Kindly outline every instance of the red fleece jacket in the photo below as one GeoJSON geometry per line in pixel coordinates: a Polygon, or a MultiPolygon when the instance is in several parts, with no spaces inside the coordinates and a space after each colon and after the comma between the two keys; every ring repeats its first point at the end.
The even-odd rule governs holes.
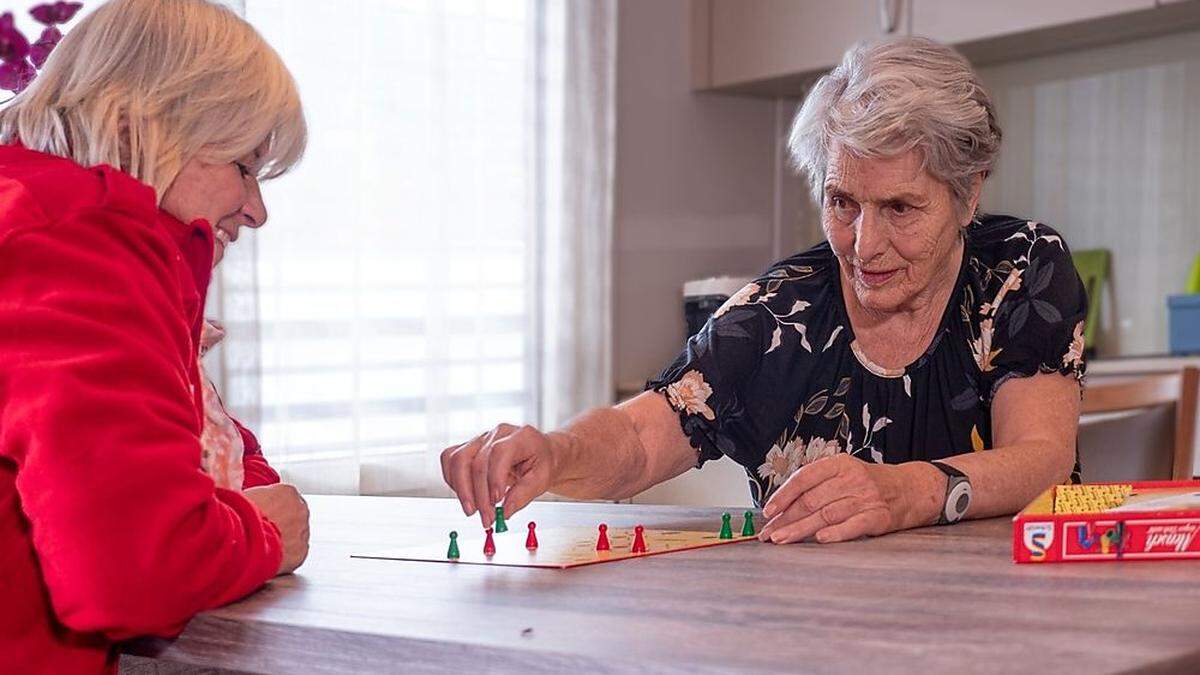
{"type": "MultiPolygon", "coordinates": [[[[201,471],[202,387],[196,360],[204,297],[211,274],[212,231],[204,220],[186,225],[157,209],[155,191],[112,167],[84,168],[67,160],[13,146],[0,146],[0,672],[101,672],[114,668],[113,641],[141,635],[174,635],[195,614],[251,593],[276,573],[282,554],[279,530],[240,493],[219,488],[201,471]]],[[[243,429],[246,446],[246,485],[277,482],[251,434],[243,429]]]]}

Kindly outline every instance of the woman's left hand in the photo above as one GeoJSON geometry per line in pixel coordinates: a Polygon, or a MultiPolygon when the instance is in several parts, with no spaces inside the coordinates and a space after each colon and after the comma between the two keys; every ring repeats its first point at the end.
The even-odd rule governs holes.
{"type": "Polygon", "coordinates": [[[797,470],[766,503],[763,515],[769,520],[759,533],[760,540],[783,544],[800,541],[814,536],[818,542],[825,543],[851,540],[867,535],[876,536],[898,529],[895,524],[899,519],[888,499],[892,491],[894,466],[867,463],[848,454],[839,454],[818,460],[797,470]]]}

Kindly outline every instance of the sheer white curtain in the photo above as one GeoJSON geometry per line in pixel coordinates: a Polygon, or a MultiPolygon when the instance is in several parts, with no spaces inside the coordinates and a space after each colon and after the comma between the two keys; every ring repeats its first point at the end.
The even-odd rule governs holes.
{"type": "Polygon", "coordinates": [[[438,452],[499,422],[552,424],[611,397],[610,259],[615,2],[577,3],[560,0],[375,0],[349,3],[244,0],[245,16],[280,53],[300,85],[310,125],[309,153],[295,172],[263,187],[271,222],[254,236],[232,246],[211,300],[231,334],[216,359],[227,402],[258,434],[270,461],[290,480],[313,492],[428,494],[442,492],[438,452]]]}

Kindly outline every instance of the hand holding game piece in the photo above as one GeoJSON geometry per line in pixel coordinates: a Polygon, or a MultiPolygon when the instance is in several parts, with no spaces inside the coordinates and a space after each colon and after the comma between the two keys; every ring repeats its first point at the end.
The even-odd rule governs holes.
{"type": "Polygon", "coordinates": [[[494,530],[496,533],[500,533],[508,531],[505,519],[505,511],[503,506],[495,506],[495,521],[494,530]]]}
{"type": "Polygon", "coordinates": [[[443,478],[456,494],[466,515],[470,516],[478,512],[483,526],[491,528],[495,520],[492,505],[502,502],[505,514],[509,518],[535,498],[547,491],[552,484],[551,472],[553,465],[551,437],[528,425],[520,427],[502,424],[462,445],[444,449],[441,455],[443,478]]]}
{"type": "Polygon", "coordinates": [[[485,530],[486,536],[483,548],[483,552],[485,556],[491,556],[495,554],[496,550],[495,544],[493,538],[493,528],[488,528],[485,530]]]}
{"type": "Polygon", "coordinates": [[[635,528],[635,534],[631,549],[631,553],[644,553],[647,551],[644,537],[644,527],[638,524],[635,528]]]}
{"type": "Polygon", "coordinates": [[[538,541],[536,535],[536,523],[532,521],[528,523],[528,533],[525,545],[528,550],[536,550],[538,547],[538,541]]]}
{"type": "Polygon", "coordinates": [[[599,534],[595,548],[598,551],[606,551],[610,550],[610,544],[607,535],[607,525],[602,523],[598,526],[599,534]]]}

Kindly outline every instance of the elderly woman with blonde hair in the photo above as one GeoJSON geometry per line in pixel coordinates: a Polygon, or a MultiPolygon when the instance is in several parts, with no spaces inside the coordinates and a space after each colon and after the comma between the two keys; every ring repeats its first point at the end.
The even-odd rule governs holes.
{"type": "Polygon", "coordinates": [[[99,672],[114,667],[113,641],[146,634],[172,635],[196,613],[249,594],[271,577],[294,570],[308,554],[308,512],[300,495],[270,471],[250,434],[230,419],[199,369],[204,300],[212,269],[243,227],[261,227],[267,218],[257,181],[281,175],[300,158],[307,138],[297,87],[280,58],[247,23],[219,4],[202,0],[112,0],[81,21],[59,44],[38,79],[0,112],[0,367],[0,557],[6,591],[0,619],[0,651],[6,668],[21,672],[99,672]]]}
{"type": "Polygon", "coordinates": [[[1075,444],[1083,373],[1082,330],[1087,299],[1064,241],[1053,229],[1030,220],[978,213],[979,194],[1000,150],[1001,134],[992,103],[967,61],[952,49],[927,40],[907,38],[856,47],[810,91],[793,124],[789,142],[796,164],[809,175],[827,242],[775,264],[721,307],[646,392],[626,403],[586,413],[565,428],[549,433],[504,425],[442,453],[443,473],[468,514],[479,511],[485,526],[492,522],[491,505],[502,500],[509,515],[546,490],[583,498],[627,498],[710,459],[728,456],[746,468],[752,496],[768,519],[759,536],[773,542],[835,542],[908,528],[1015,512],[1049,485],[1075,478],[1075,444]]]}

